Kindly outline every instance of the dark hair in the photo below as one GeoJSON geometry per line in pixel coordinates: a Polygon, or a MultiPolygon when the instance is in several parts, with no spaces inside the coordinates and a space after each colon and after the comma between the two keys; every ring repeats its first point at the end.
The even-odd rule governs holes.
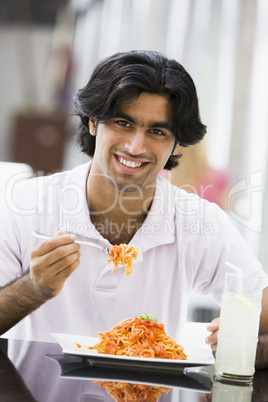
{"type": "MultiPolygon", "coordinates": [[[[175,138],[175,142],[184,147],[196,144],[202,140],[206,132],[206,127],[200,120],[197,94],[194,82],[183,66],[174,60],[169,60],[160,53],[153,51],[131,51],[123,53],[118,53],[107,58],[98,64],[86,86],[78,91],[74,98],[75,108],[75,114],[79,116],[81,120],[77,137],[77,141],[82,151],[92,158],[95,150],[95,136],[89,135],[89,118],[98,121],[107,121],[113,116],[117,106],[124,102],[134,100],[143,92],[161,95],[168,97],[171,128],[175,138]]],[[[171,155],[164,168],[169,170],[178,165],[178,159],[181,155],[171,155]]]]}

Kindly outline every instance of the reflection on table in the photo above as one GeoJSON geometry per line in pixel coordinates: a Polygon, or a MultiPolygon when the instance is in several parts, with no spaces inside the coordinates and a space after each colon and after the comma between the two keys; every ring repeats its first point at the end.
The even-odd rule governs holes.
{"type": "Polygon", "coordinates": [[[158,400],[162,402],[203,402],[207,401],[220,402],[231,402],[268,401],[268,371],[264,370],[255,372],[253,385],[247,387],[213,382],[213,366],[193,367],[178,369],[153,370],[145,365],[140,367],[114,366],[111,362],[99,361],[79,356],[63,354],[59,345],[55,343],[48,343],[29,341],[9,340],[8,354],[9,359],[2,350],[0,356],[0,400],[10,402],[18,400],[22,401],[57,402],[72,402],[81,401],[85,402],[114,401],[154,401],[158,400]]]}

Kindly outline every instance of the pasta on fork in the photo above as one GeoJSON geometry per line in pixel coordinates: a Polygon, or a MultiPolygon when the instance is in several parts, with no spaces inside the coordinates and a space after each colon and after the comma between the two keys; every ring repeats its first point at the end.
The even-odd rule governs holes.
{"type": "Polygon", "coordinates": [[[132,245],[124,244],[119,244],[121,245],[116,245],[112,246],[109,253],[109,257],[108,262],[114,264],[114,266],[111,272],[115,272],[118,266],[121,265],[124,267],[127,277],[131,272],[132,274],[132,268],[133,260],[135,260],[136,259],[138,255],[138,251],[136,247],[132,245]]]}

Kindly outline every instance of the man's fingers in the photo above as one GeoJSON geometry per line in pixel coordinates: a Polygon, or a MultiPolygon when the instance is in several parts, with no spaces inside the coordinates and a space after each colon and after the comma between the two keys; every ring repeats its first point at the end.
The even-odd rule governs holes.
{"type": "Polygon", "coordinates": [[[208,331],[213,332],[217,331],[219,328],[219,317],[216,318],[211,321],[212,322],[208,324],[207,327],[206,327],[208,331]]]}
{"type": "Polygon", "coordinates": [[[39,294],[46,299],[53,297],[60,292],[66,280],[78,266],[80,262],[80,246],[72,241],[72,243],[62,245],[50,251],[46,254],[39,256],[34,255],[34,251],[30,264],[30,270],[31,278],[39,294]]]}
{"type": "Polygon", "coordinates": [[[43,260],[46,265],[50,267],[57,265],[59,269],[61,269],[70,264],[69,260],[73,254],[78,253],[78,254],[80,258],[80,246],[75,243],[71,243],[71,244],[64,245],[53,250],[44,256],[43,255],[43,260]]]}
{"type": "Polygon", "coordinates": [[[68,278],[75,270],[79,265],[80,263],[80,259],[75,259],[75,261],[71,264],[63,269],[59,272],[58,271],[57,277],[59,277],[68,278]]]}
{"type": "Polygon", "coordinates": [[[58,231],[56,235],[57,236],[66,234],[66,231],[61,229],[61,230],[58,231]]]}
{"type": "Polygon", "coordinates": [[[218,331],[212,333],[206,338],[205,342],[209,345],[211,346],[218,343],[217,342],[218,331]]]}
{"type": "Polygon", "coordinates": [[[215,332],[214,332],[208,336],[205,340],[206,344],[208,344],[213,352],[216,352],[217,351],[218,335],[218,331],[217,331],[215,332]]]}
{"type": "Polygon", "coordinates": [[[218,317],[213,320],[212,320],[210,324],[207,325],[206,329],[212,333],[205,339],[205,341],[211,348],[213,352],[216,352],[217,348],[218,337],[219,323],[219,317],[218,317]]]}
{"type": "Polygon", "coordinates": [[[76,238],[76,236],[72,234],[61,234],[63,235],[58,235],[50,239],[46,240],[41,244],[36,247],[32,250],[31,257],[39,257],[44,255],[61,246],[67,245],[75,242],[76,238]]]}
{"type": "Polygon", "coordinates": [[[207,394],[200,396],[198,402],[211,402],[212,400],[212,394],[207,394]]]}
{"type": "Polygon", "coordinates": [[[66,256],[60,260],[55,262],[54,264],[49,267],[49,269],[54,269],[56,273],[56,275],[58,275],[64,270],[67,268],[71,267],[74,264],[80,259],[80,251],[75,251],[75,252],[66,256]]]}
{"type": "Polygon", "coordinates": [[[56,248],[43,255],[39,256],[32,255],[31,265],[31,269],[36,272],[41,269],[43,270],[44,268],[49,269],[49,272],[53,272],[56,274],[66,267],[73,263],[74,260],[80,258],[80,246],[74,242],[69,244],[63,245],[56,248]]]}

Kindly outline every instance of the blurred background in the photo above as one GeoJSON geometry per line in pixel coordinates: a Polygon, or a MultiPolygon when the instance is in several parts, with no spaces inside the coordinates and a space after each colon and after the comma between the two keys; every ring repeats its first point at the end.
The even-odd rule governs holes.
{"type": "Polygon", "coordinates": [[[208,127],[207,137],[201,145],[182,150],[181,166],[168,176],[173,183],[217,203],[225,209],[267,271],[268,259],[266,244],[268,240],[267,175],[266,157],[268,144],[268,4],[266,0],[0,0],[0,161],[25,163],[40,175],[71,168],[88,160],[75,146],[74,135],[78,121],[73,116],[73,96],[79,88],[85,85],[99,60],[116,52],[137,49],[157,50],[180,62],[191,75],[197,87],[202,120],[208,127]]]}

